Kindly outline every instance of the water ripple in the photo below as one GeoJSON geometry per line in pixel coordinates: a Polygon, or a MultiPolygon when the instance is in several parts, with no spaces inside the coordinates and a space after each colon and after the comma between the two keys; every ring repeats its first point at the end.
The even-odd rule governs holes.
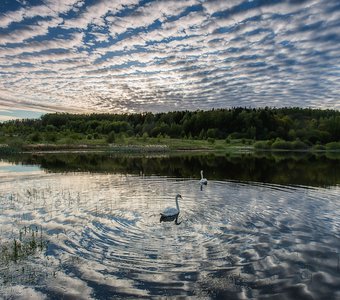
{"type": "MultiPolygon", "coordinates": [[[[3,236],[9,239],[14,235],[12,225],[20,226],[34,222],[42,226],[49,241],[47,255],[52,260],[56,276],[47,280],[39,291],[57,296],[66,282],[84,287],[88,298],[103,298],[109,295],[134,297],[167,296],[186,296],[240,299],[283,296],[289,300],[298,297],[337,298],[340,281],[339,234],[340,220],[339,187],[324,189],[273,185],[230,181],[211,181],[201,190],[197,179],[179,180],[174,178],[100,174],[73,174],[58,174],[35,177],[29,176],[15,182],[4,182],[0,185],[1,225],[3,236]],[[179,226],[172,222],[160,222],[160,213],[166,206],[175,206],[175,196],[181,192],[179,226]]],[[[64,289],[63,294],[69,293],[64,289]]]]}

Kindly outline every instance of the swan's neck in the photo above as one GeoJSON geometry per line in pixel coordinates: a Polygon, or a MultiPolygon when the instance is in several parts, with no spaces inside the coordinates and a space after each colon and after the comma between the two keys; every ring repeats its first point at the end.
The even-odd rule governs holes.
{"type": "Polygon", "coordinates": [[[180,197],[176,196],[176,207],[179,213],[180,210],[178,202],[178,198],[180,197]]]}
{"type": "Polygon", "coordinates": [[[203,179],[203,171],[200,172],[201,175],[201,179],[203,179]]]}

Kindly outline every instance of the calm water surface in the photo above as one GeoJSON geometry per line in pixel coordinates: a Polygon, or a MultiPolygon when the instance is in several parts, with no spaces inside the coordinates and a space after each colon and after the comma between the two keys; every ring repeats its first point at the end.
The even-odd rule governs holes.
{"type": "MultiPolygon", "coordinates": [[[[130,163],[137,158],[124,157],[127,165],[134,170],[125,171],[119,168],[98,172],[84,170],[81,163],[78,171],[45,169],[39,164],[24,165],[3,159],[0,165],[0,243],[1,247],[0,288],[0,298],[69,299],[95,299],[185,297],[214,299],[340,299],[340,184],[332,184],[327,186],[289,185],[257,181],[248,181],[223,178],[223,169],[215,171],[191,157],[193,168],[191,176],[174,176],[174,163],[171,158],[162,158],[161,172],[146,173],[145,168],[155,160],[144,156],[144,171],[139,163],[130,163]],[[160,212],[167,206],[175,206],[175,197],[178,192],[182,195],[178,225],[173,222],[160,222],[160,212]],[[200,167],[204,168],[209,184],[201,189],[199,183],[200,167]],[[163,174],[167,168],[169,176],[163,174]]],[[[190,167],[181,173],[190,174],[190,167]]],[[[226,166],[219,161],[221,168],[226,166]]]]}

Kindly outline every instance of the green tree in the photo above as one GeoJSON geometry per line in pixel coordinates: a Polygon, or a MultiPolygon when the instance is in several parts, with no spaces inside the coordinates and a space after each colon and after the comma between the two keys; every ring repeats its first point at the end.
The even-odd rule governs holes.
{"type": "Polygon", "coordinates": [[[108,134],[106,141],[107,140],[108,143],[111,143],[115,142],[115,133],[116,132],[112,131],[108,134]]]}

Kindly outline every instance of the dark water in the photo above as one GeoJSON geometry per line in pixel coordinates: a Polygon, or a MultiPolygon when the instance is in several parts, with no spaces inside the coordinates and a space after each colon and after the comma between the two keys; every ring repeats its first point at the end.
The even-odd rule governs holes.
{"type": "Polygon", "coordinates": [[[205,155],[165,157],[150,157],[65,154],[52,154],[15,158],[5,158],[0,164],[0,243],[1,247],[0,298],[67,299],[168,298],[188,297],[206,299],[340,299],[340,197],[338,158],[313,156],[257,157],[248,155],[235,157],[205,155]],[[178,225],[173,222],[160,222],[160,212],[167,206],[175,206],[175,197],[178,192],[182,195],[178,225]],[[209,184],[201,189],[199,183],[201,168],[209,184]]]}
{"type": "Polygon", "coordinates": [[[56,153],[14,156],[8,157],[4,160],[16,164],[23,165],[26,169],[32,166],[37,166],[47,172],[57,173],[74,172],[111,173],[138,175],[143,174],[148,176],[153,175],[181,178],[197,178],[202,168],[211,180],[230,180],[272,183],[284,185],[301,185],[323,187],[334,186],[340,184],[340,153],[329,153],[324,154],[288,153],[251,153],[218,155],[197,153],[197,154],[164,155],[152,156],[120,155],[100,153],[56,153]]]}

